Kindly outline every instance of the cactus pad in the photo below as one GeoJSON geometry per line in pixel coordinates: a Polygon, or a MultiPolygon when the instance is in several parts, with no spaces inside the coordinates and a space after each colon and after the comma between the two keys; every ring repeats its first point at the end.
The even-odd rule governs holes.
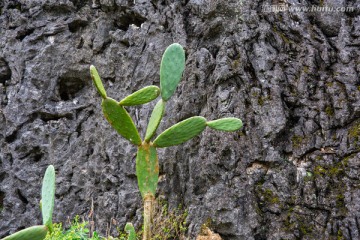
{"type": "Polygon", "coordinates": [[[92,64],[90,67],[90,73],[93,81],[98,91],[102,98],[107,98],[107,96],[106,92],[99,75],[96,69],[92,64]]]}
{"type": "Polygon", "coordinates": [[[232,117],[228,117],[230,118],[224,118],[207,122],[207,126],[208,126],[211,128],[222,131],[229,131],[227,132],[235,131],[239,130],[243,125],[242,121],[240,119],[232,117]]]}
{"type": "Polygon", "coordinates": [[[150,140],[156,131],[159,125],[164,113],[165,109],[165,102],[161,99],[160,99],[155,106],[152,112],[148,125],[146,132],[145,139],[146,142],[150,141],[150,140]]]}
{"type": "Polygon", "coordinates": [[[118,102],[113,99],[109,98],[103,99],[102,106],[102,107],[104,115],[107,120],[116,131],[125,138],[131,142],[136,145],[140,145],[141,143],[141,139],[137,130],[129,114],[124,107],[119,105],[118,102]]]}
{"type": "Polygon", "coordinates": [[[165,51],[162,58],[160,69],[160,77],[161,95],[163,100],[166,101],[172,96],[175,91],[177,86],[181,79],[185,66],[185,52],[180,44],[174,43],[169,46],[165,51]]]}
{"type": "Polygon", "coordinates": [[[125,227],[125,230],[128,234],[128,240],[136,240],[136,233],[134,227],[132,223],[127,223],[125,227]]]}
{"type": "Polygon", "coordinates": [[[138,182],[139,189],[141,194],[143,198],[147,195],[155,196],[158,180],[159,172],[159,168],[157,154],[156,149],[148,143],[143,143],[143,145],[139,146],[136,159],[136,171],[138,182]]]}
{"type": "Polygon", "coordinates": [[[143,104],[147,103],[155,99],[159,96],[160,92],[160,89],[156,86],[147,86],[133,93],[125,98],[119,102],[120,105],[127,106],[131,106],[143,104]]]}
{"type": "Polygon", "coordinates": [[[39,225],[41,226],[34,226],[24,229],[9,236],[2,239],[3,240],[41,240],[45,239],[46,236],[48,231],[47,227],[43,225],[39,225]]]}
{"type": "Polygon", "coordinates": [[[162,133],[154,140],[153,145],[156,147],[165,147],[177,145],[181,144],[201,133],[205,129],[206,125],[206,119],[199,116],[195,116],[182,121],[174,125],[166,130],[162,133]]]}
{"type": "Polygon", "coordinates": [[[43,180],[42,189],[41,207],[43,220],[43,225],[46,225],[51,231],[52,227],[52,216],[54,207],[55,193],[55,170],[52,164],[47,169],[44,176],[43,180]]]}

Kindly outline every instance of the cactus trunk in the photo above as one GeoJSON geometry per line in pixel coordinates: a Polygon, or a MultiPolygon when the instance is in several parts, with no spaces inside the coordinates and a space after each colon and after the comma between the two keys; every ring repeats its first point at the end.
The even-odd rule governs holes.
{"type": "Polygon", "coordinates": [[[151,229],[153,213],[153,205],[155,197],[153,195],[149,194],[150,195],[145,196],[144,201],[144,225],[143,240],[150,240],[151,238],[151,229]]]}
{"type": "Polygon", "coordinates": [[[143,240],[150,240],[151,236],[151,228],[152,220],[153,204],[155,197],[158,180],[159,172],[159,168],[157,154],[156,150],[151,143],[143,142],[141,146],[139,146],[136,161],[136,169],[139,189],[141,194],[143,198],[144,210],[144,227],[143,240]]]}
{"type": "Polygon", "coordinates": [[[144,142],[138,149],[136,160],[136,171],[138,182],[139,189],[144,201],[146,196],[150,195],[155,196],[158,182],[159,171],[159,167],[156,149],[149,143],[144,142]]]}

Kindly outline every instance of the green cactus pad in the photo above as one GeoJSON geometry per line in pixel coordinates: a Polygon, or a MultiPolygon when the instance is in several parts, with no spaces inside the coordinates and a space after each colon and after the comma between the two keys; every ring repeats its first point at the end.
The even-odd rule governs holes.
{"type": "Polygon", "coordinates": [[[174,125],[166,130],[162,133],[154,140],[153,145],[155,147],[159,147],[159,148],[172,146],[181,144],[201,133],[205,129],[206,125],[206,119],[199,116],[195,116],[182,121],[174,125]]]}
{"type": "Polygon", "coordinates": [[[136,233],[134,227],[132,223],[127,223],[125,227],[125,230],[128,234],[128,238],[126,239],[131,240],[136,240],[136,233]]]}
{"type": "Polygon", "coordinates": [[[148,125],[146,132],[145,139],[148,143],[156,131],[159,125],[164,113],[165,109],[165,102],[161,99],[160,99],[155,106],[152,112],[148,125]]]}
{"type": "Polygon", "coordinates": [[[136,128],[129,114],[124,107],[119,105],[118,102],[113,99],[109,98],[107,98],[102,100],[102,107],[104,115],[107,120],[116,131],[121,135],[132,143],[136,145],[140,145],[142,141],[136,128]]]}
{"type": "Polygon", "coordinates": [[[163,100],[166,101],[172,96],[175,91],[177,86],[181,79],[185,66],[185,52],[180,44],[174,43],[169,46],[165,51],[162,58],[160,69],[160,77],[161,95],[163,100]]]}
{"type": "Polygon", "coordinates": [[[147,103],[155,99],[159,96],[160,92],[160,89],[156,86],[147,86],[133,93],[125,98],[119,102],[120,105],[127,106],[131,106],[143,104],[147,103]]]}
{"type": "Polygon", "coordinates": [[[136,171],[138,182],[139,189],[141,194],[143,198],[147,195],[155,196],[158,180],[159,172],[159,168],[157,154],[156,149],[149,144],[145,143],[143,145],[139,146],[136,159],[136,171]]]}
{"type": "Polygon", "coordinates": [[[93,81],[98,91],[102,98],[107,98],[107,96],[106,92],[99,75],[96,69],[92,64],[90,67],[90,73],[93,81]]]}
{"type": "Polygon", "coordinates": [[[48,231],[47,227],[43,225],[39,225],[41,226],[34,226],[24,229],[9,236],[2,239],[3,240],[41,240],[45,239],[46,236],[48,231]]]}
{"type": "Polygon", "coordinates": [[[41,202],[42,208],[41,206],[43,221],[43,225],[47,226],[51,231],[52,227],[52,216],[54,207],[55,193],[55,170],[53,165],[49,165],[47,169],[44,176],[43,180],[42,189],[42,195],[41,202]]]}
{"type": "Polygon", "coordinates": [[[207,122],[207,126],[211,127],[210,128],[222,131],[229,131],[227,132],[235,131],[239,130],[243,125],[242,121],[240,119],[232,117],[228,117],[230,118],[224,118],[207,122]]]}

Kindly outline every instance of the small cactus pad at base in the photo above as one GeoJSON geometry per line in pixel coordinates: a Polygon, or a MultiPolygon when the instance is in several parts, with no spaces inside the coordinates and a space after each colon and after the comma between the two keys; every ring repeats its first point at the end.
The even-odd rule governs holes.
{"type": "Polygon", "coordinates": [[[158,127],[160,123],[164,113],[165,109],[165,102],[161,99],[160,99],[155,106],[152,112],[148,125],[146,132],[145,139],[147,142],[152,138],[158,127]]]}
{"type": "Polygon", "coordinates": [[[182,121],[178,123],[167,129],[156,138],[153,143],[154,146],[159,148],[172,146],[181,144],[201,133],[205,129],[206,125],[206,120],[204,117],[196,116],[182,121]]]}
{"type": "Polygon", "coordinates": [[[128,234],[128,238],[126,239],[131,240],[136,240],[136,233],[134,227],[132,223],[127,223],[125,227],[125,230],[128,234]]]}
{"type": "Polygon", "coordinates": [[[177,86],[181,79],[185,66],[185,52],[180,44],[174,43],[169,46],[165,51],[162,58],[160,69],[160,81],[161,95],[163,100],[166,101],[172,96],[175,91],[177,86]]]}
{"type": "Polygon", "coordinates": [[[243,125],[242,121],[241,120],[237,118],[230,117],[228,118],[224,118],[207,122],[207,126],[211,127],[210,128],[222,131],[229,131],[227,132],[235,131],[239,130],[243,125]]]}
{"type": "Polygon", "coordinates": [[[119,105],[118,102],[113,99],[109,98],[107,98],[102,100],[102,107],[104,115],[107,120],[116,131],[121,135],[132,143],[136,145],[140,145],[142,141],[132,119],[124,107],[119,105]]]}
{"type": "Polygon", "coordinates": [[[159,96],[160,92],[160,89],[156,86],[147,86],[133,93],[125,98],[119,102],[120,105],[125,106],[132,106],[144,104],[149,102],[155,99],[159,96]]]}
{"type": "Polygon", "coordinates": [[[46,225],[51,231],[52,229],[52,216],[54,207],[55,193],[55,171],[54,166],[50,165],[47,169],[44,176],[43,180],[42,189],[41,206],[43,221],[43,225],[46,225]]]}
{"type": "Polygon", "coordinates": [[[41,226],[34,226],[24,229],[9,236],[2,239],[3,240],[41,240],[45,239],[46,236],[48,231],[47,227],[43,225],[39,225],[41,226]]]}
{"type": "Polygon", "coordinates": [[[102,98],[107,98],[107,96],[106,92],[99,75],[96,69],[92,64],[90,67],[90,71],[92,79],[98,91],[102,98]]]}
{"type": "Polygon", "coordinates": [[[147,143],[143,143],[143,145],[139,146],[136,159],[136,171],[138,182],[139,189],[141,194],[143,198],[147,195],[155,196],[157,186],[158,182],[159,171],[159,167],[156,148],[147,143]]]}

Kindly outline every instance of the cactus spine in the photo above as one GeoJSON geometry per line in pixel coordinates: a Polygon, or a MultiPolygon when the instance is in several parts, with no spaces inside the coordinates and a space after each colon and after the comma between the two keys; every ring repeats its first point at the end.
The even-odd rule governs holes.
{"type": "Polygon", "coordinates": [[[52,217],[54,205],[55,191],[55,171],[53,166],[49,165],[46,171],[43,179],[42,190],[42,198],[40,201],[40,208],[42,212],[43,221],[43,225],[35,226],[30,227],[17,232],[9,236],[2,239],[3,240],[43,240],[46,236],[48,231],[52,232],[53,227],[52,226],[52,217]]]}
{"type": "MultiPolygon", "coordinates": [[[[155,86],[148,86],[130,95],[119,102],[108,97],[95,67],[91,65],[90,70],[93,81],[99,93],[103,99],[102,106],[105,117],[113,128],[122,136],[138,147],[136,162],[136,171],[138,182],[138,186],[143,199],[144,209],[144,227],[143,240],[149,240],[151,237],[151,228],[154,203],[159,174],[159,166],[156,148],[172,146],[181,144],[200,134],[208,125],[211,128],[223,131],[236,131],[242,127],[242,123],[240,119],[234,118],[225,118],[212,121],[208,121],[204,118],[199,116],[191,117],[176,124],[166,130],[162,133],[152,142],[151,141],[160,123],[164,113],[166,103],[174,93],[181,79],[185,66],[185,52],[180,44],[174,43],[167,48],[163,55],[160,68],[160,90],[155,86]],[[143,104],[156,99],[160,92],[161,98],[157,103],[153,109],[145,135],[144,141],[142,141],[136,128],[131,118],[126,110],[123,106],[129,106],[143,104]]],[[[134,233],[132,224],[128,223],[125,229],[129,234],[129,240],[133,239],[134,233]]]]}

